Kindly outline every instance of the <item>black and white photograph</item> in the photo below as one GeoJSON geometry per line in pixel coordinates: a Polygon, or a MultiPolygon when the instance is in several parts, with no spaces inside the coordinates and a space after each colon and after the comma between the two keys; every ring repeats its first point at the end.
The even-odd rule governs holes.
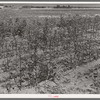
{"type": "MultiPolygon", "coordinates": [[[[17,3],[4,3],[0,2],[0,94],[100,94],[100,3],[73,3],[69,2],[63,3],[59,3],[55,2],[51,3],[49,2],[45,3],[30,3],[21,2],[17,3]]],[[[52,95],[47,95],[50,96],[52,95]]]]}

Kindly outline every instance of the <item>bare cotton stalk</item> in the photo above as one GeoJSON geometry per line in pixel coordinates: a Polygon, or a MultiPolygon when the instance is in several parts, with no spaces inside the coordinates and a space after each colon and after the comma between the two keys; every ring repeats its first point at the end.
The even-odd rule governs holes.
{"type": "Polygon", "coordinates": [[[19,85],[20,83],[19,88],[21,91],[22,85],[22,75],[21,62],[21,47],[19,47],[19,67],[20,73],[19,78],[20,76],[19,85]]]}

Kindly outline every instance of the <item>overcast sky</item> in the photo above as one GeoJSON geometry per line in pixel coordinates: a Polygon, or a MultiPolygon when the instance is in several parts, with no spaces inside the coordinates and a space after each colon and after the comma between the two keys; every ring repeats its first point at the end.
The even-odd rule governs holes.
{"type": "MultiPolygon", "coordinates": [[[[71,5],[77,7],[100,7],[100,4],[59,4],[60,5],[71,5]]],[[[39,6],[54,6],[58,4],[6,4],[4,5],[12,5],[16,7],[24,5],[28,5],[39,6]]]]}

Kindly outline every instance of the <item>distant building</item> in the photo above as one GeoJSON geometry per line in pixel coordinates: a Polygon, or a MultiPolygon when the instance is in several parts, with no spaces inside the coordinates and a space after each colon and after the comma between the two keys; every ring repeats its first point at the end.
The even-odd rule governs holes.
{"type": "Polygon", "coordinates": [[[3,9],[5,7],[2,5],[0,5],[0,9],[3,9]]]}
{"type": "Polygon", "coordinates": [[[3,9],[6,8],[4,9],[8,8],[7,9],[12,7],[9,5],[0,5],[0,9],[3,9]]]}
{"type": "Polygon", "coordinates": [[[5,10],[6,9],[9,9],[13,6],[9,5],[4,5],[5,10]]]}

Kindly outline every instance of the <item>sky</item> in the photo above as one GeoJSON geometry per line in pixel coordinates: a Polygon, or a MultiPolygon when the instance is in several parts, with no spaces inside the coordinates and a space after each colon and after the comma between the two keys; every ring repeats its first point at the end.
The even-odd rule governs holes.
{"type": "MultiPolygon", "coordinates": [[[[36,6],[45,6],[49,7],[47,6],[51,7],[57,5],[57,4],[3,4],[6,5],[13,5],[15,7],[19,7],[23,5],[27,5],[36,6]]],[[[100,4],[58,4],[60,5],[70,5],[76,7],[100,7],[100,4]]]]}

